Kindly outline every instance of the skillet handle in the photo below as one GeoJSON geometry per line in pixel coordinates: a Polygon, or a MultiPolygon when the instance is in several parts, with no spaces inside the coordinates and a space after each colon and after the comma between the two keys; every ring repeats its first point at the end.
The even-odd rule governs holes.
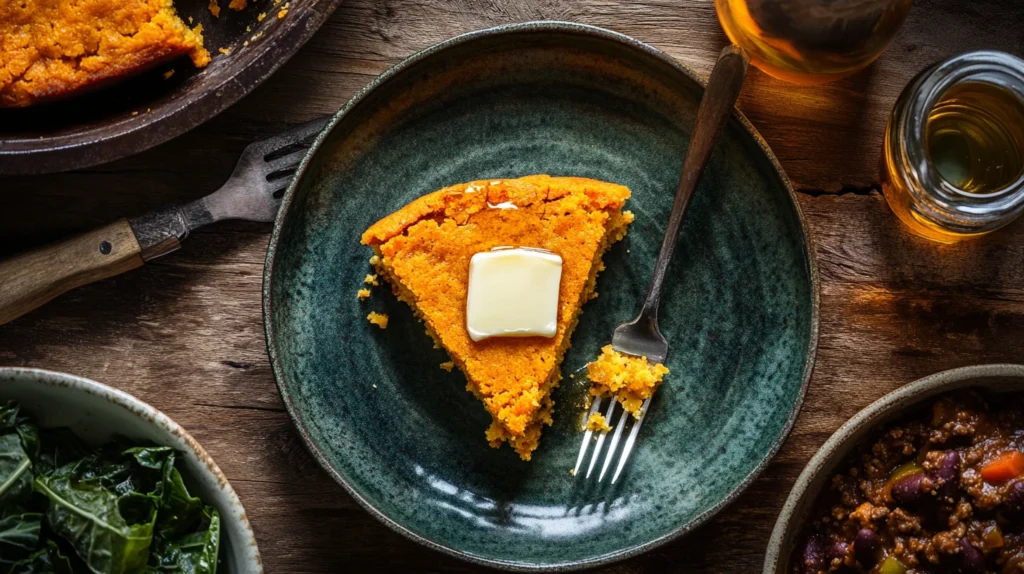
{"type": "Polygon", "coordinates": [[[134,269],[142,265],[141,249],[127,220],[121,219],[111,224],[70,239],[19,255],[0,263],[0,326],[44,304],[71,289],[134,269]]]}

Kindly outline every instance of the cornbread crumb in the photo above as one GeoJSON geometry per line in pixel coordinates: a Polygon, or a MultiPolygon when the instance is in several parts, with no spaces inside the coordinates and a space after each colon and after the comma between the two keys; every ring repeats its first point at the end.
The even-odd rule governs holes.
{"type": "Polygon", "coordinates": [[[369,258],[369,263],[374,266],[380,264],[380,257],[376,255],[374,255],[369,258]]]}
{"type": "Polygon", "coordinates": [[[224,55],[229,55],[233,49],[232,45],[227,47],[222,47],[217,50],[224,55]]]}
{"type": "Polygon", "coordinates": [[[247,26],[246,28],[246,32],[248,33],[251,32],[251,26],[247,26]]]}
{"type": "Polygon", "coordinates": [[[597,432],[607,432],[611,430],[611,428],[608,424],[603,414],[599,413],[593,413],[586,422],[586,429],[597,432]]]}
{"type": "Polygon", "coordinates": [[[587,365],[588,376],[592,383],[590,394],[594,396],[615,396],[627,411],[637,416],[644,400],[652,396],[670,369],[661,364],[649,365],[646,357],[635,357],[615,352],[610,345],[606,345],[597,359],[587,365]]]}
{"type": "Polygon", "coordinates": [[[218,0],[209,0],[208,10],[215,18],[219,18],[220,12],[220,8],[218,4],[218,0]]]}
{"type": "Polygon", "coordinates": [[[386,329],[388,325],[389,318],[387,314],[378,313],[374,312],[370,312],[367,318],[368,321],[382,329],[386,329]]]}
{"type": "Polygon", "coordinates": [[[484,435],[493,448],[508,443],[523,460],[530,460],[545,425],[551,425],[554,402],[550,395],[561,379],[559,365],[566,351],[582,305],[594,288],[602,256],[610,245],[622,238],[634,216],[621,210],[630,192],[624,186],[582,178],[535,175],[512,180],[478,181],[451,186],[421,197],[373,225],[362,235],[362,243],[372,246],[377,258],[374,265],[378,273],[388,280],[399,299],[407,303],[424,323],[435,344],[446,349],[467,380],[467,389],[479,398],[494,419],[484,435]],[[557,332],[554,337],[506,338],[472,342],[465,327],[469,261],[474,254],[502,245],[523,245],[546,249],[563,257],[557,332]],[[518,209],[490,209],[486,206],[509,202],[518,209]]]}
{"type": "Polygon", "coordinates": [[[258,22],[262,22],[265,18],[266,17],[266,13],[264,12],[262,12],[257,15],[257,20],[258,22]]]}
{"type": "Polygon", "coordinates": [[[278,12],[277,17],[279,19],[283,19],[289,11],[286,9],[282,9],[278,12]]]}
{"type": "Polygon", "coordinates": [[[231,0],[229,4],[229,8],[236,11],[240,11],[247,7],[247,0],[231,0]]]}
{"type": "Polygon", "coordinates": [[[448,372],[451,372],[455,366],[453,361],[448,361],[440,364],[440,368],[448,372]]]}
{"type": "Polygon", "coordinates": [[[175,73],[175,71],[176,70],[172,69],[165,72],[164,71],[163,78],[166,79],[170,79],[175,73]]]}
{"type": "Polygon", "coordinates": [[[371,296],[371,292],[368,288],[363,288],[357,291],[357,298],[360,300],[365,300],[371,296]]]}
{"type": "Polygon", "coordinates": [[[140,113],[137,111],[132,111],[131,115],[134,116],[136,116],[140,113]]]}
{"type": "Polygon", "coordinates": [[[61,1],[0,2],[0,107],[24,107],[69,96],[143,71],[186,54],[190,55],[197,68],[209,63],[209,55],[202,45],[201,28],[192,29],[177,15],[171,0],[77,0],[73,3],[61,1]]]}
{"type": "Polygon", "coordinates": [[[379,286],[378,275],[374,274],[367,274],[364,280],[365,283],[375,286],[379,286]]]}

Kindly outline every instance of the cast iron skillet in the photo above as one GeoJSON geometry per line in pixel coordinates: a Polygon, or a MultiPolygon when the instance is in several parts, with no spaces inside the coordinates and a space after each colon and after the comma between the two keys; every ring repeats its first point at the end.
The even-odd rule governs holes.
{"type": "Polygon", "coordinates": [[[205,69],[197,70],[186,57],[159,66],[139,76],[93,92],[52,104],[18,109],[0,109],[0,174],[49,173],[96,165],[148,149],[192,129],[227,108],[266,79],[305,43],[343,0],[290,0],[287,13],[282,19],[276,16],[287,0],[275,5],[273,0],[250,0],[248,8],[237,12],[227,8],[227,0],[221,0],[220,18],[214,18],[207,9],[208,0],[178,0],[174,3],[181,17],[203,25],[205,44],[213,59],[205,69]],[[217,50],[229,46],[233,48],[227,56],[217,50]],[[171,68],[175,72],[169,79],[163,76],[171,68]],[[261,23],[256,19],[259,13],[267,14],[261,23]]]}

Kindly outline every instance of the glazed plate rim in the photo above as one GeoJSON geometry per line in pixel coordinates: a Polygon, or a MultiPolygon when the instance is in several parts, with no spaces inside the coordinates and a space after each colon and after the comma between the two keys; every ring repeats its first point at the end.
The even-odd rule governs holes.
{"type": "Polygon", "coordinates": [[[585,24],[557,21],[539,21],[497,26],[462,34],[419,51],[386,71],[357,92],[335,115],[315,140],[285,194],[269,241],[262,288],[264,324],[268,353],[274,378],[283,402],[304,443],[321,467],[353,497],[362,507],[392,530],[424,546],[475,564],[520,572],[546,572],[579,570],[615,562],[644,553],[687,534],[705,523],[737,498],[761,474],[788,436],[800,412],[815,362],[819,329],[819,278],[813,241],[794,189],[778,160],[759,133],[740,111],[734,107],[733,115],[745,132],[758,146],[787,192],[799,225],[811,292],[809,333],[806,359],[800,387],[785,424],[760,461],[728,495],[681,527],[663,536],[620,550],[586,559],[555,563],[537,563],[493,559],[437,542],[415,532],[379,510],[348,483],[347,479],[335,470],[310,436],[294,406],[284,384],[285,377],[279,355],[273,326],[271,293],[276,253],[284,224],[292,207],[296,190],[306,176],[311,161],[336,125],[378,88],[394,80],[400,80],[403,72],[454,47],[491,37],[554,33],[594,37],[619,44],[622,49],[635,51],[666,64],[704,90],[707,82],[693,71],[664,52],[624,34],[585,24]]]}

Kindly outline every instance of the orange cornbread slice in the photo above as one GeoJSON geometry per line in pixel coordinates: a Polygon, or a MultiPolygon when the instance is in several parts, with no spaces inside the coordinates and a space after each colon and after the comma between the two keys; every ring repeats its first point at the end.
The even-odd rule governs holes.
{"type": "Polygon", "coordinates": [[[621,210],[630,193],[624,186],[589,179],[535,175],[517,179],[494,181],[479,181],[451,186],[421,197],[371,226],[361,238],[377,252],[373,262],[380,274],[390,282],[397,296],[411,306],[437,344],[446,349],[468,380],[468,387],[484,404],[494,421],[485,434],[493,447],[508,442],[525,461],[537,446],[543,424],[550,424],[553,404],[550,394],[561,378],[559,367],[584,302],[593,297],[597,273],[604,268],[601,259],[609,246],[623,237],[633,214],[621,210]],[[562,257],[563,269],[559,292],[558,326],[555,337],[495,338],[472,342],[466,328],[466,304],[470,259],[476,253],[504,246],[543,248],[562,257]]]}
{"type": "Polygon", "coordinates": [[[211,60],[203,45],[201,27],[190,28],[178,17],[170,0],[0,0],[0,107],[22,107],[66,96],[120,79],[187,53],[197,67],[203,67],[211,60]]]}

